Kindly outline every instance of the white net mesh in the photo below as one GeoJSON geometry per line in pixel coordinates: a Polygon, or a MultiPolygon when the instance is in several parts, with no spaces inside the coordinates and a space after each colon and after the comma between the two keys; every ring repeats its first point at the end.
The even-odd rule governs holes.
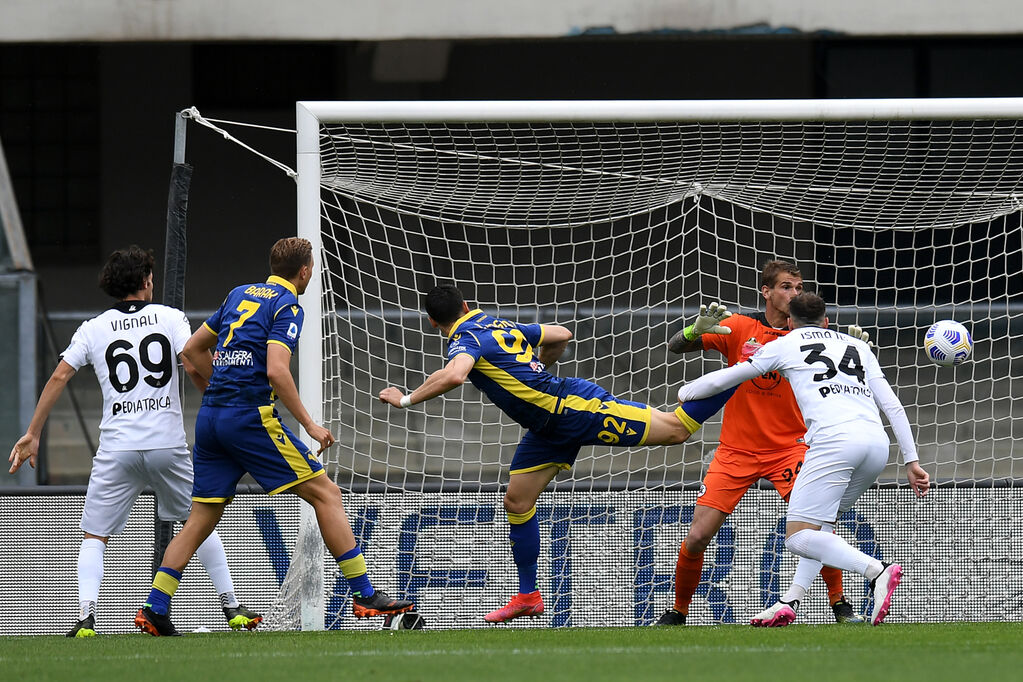
{"type": "MultiPolygon", "coordinates": [[[[763,123],[323,124],[320,131],[324,418],[339,439],[328,468],[342,489],[377,585],[417,600],[429,626],[471,627],[517,589],[501,499],[508,463],[522,432],[470,385],[408,411],[393,410],[375,400],[383,386],[414,387],[443,364],[443,340],[421,313],[421,294],[437,283],[454,282],[485,312],[519,321],[563,324],[576,335],[555,373],[591,379],[621,397],[667,407],[679,383],[722,365],[717,354],[672,356],[665,345],[703,302],[720,301],[740,312],[760,311],[759,270],[768,258],[786,258],[799,264],[808,288],[824,295],[833,323],[861,325],[873,334],[882,366],[906,406],[918,439],[922,462],[942,486],[924,501],[913,500],[893,459],[881,482],[841,524],[839,533],[874,554],[898,556],[907,568],[911,595],[893,613],[892,620],[1020,618],[1022,584],[1007,557],[1023,555],[1011,518],[1023,510],[1015,479],[1023,478],[1017,438],[1023,416],[1014,399],[1023,372],[1009,345],[1021,330],[1023,146],[1017,120],[763,123]],[[934,367],[919,352],[924,330],[942,317],[966,322],[977,342],[970,362],[954,370],[934,367]],[[986,581],[991,611],[972,609],[966,581],[986,581]]],[[[687,444],[669,448],[585,448],[573,469],[539,500],[542,535],[540,578],[548,615],[525,626],[645,624],[670,604],[675,557],[715,443],[719,424],[713,420],[687,444]]],[[[707,553],[704,578],[689,623],[744,621],[783,591],[795,563],[781,548],[778,523],[785,511],[771,489],[748,494],[707,553]]],[[[334,591],[328,595],[326,627],[353,627],[343,582],[326,556],[334,591]]],[[[803,618],[820,623],[831,619],[820,580],[806,601],[803,618]]],[[[863,581],[847,575],[846,592],[857,607],[866,606],[863,581]]]]}

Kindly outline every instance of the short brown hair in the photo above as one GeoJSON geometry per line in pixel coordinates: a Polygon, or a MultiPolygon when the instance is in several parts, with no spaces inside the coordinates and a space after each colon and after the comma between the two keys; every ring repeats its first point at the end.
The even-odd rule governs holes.
{"type": "Polygon", "coordinates": [[[295,237],[279,239],[270,250],[270,268],[271,274],[289,280],[295,277],[303,266],[311,264],[312,260],[312,245],[307,239],[295,237]]]}
{"type": "Polygon", "coordinates": [[[789,315],[798,326],[815,325],[822,323],[826,316],[826,308],[824,300],[817,294],[809,292],[804,292],[792,298],[789,304],[789,315]]]}
{"type": "Polygon", "coordinates": [[[153,273],[155,262],[152,250],[146,250],[136,245],[132,245],[124,249],[117,250],[110,254],[99,276],[99,286],[106,293],[115,299],[122,300],[142,289],[148,276],[153,273]]]}
{"type": "Polygon", "coordinates": [[[762,269],[761,285],[769,288],[773,288],[777,281],[780,274],[786,273],[796,277],[802,278],[800,270],[792,263],[782,260],[776,259],[765,262],[762,269]]]}

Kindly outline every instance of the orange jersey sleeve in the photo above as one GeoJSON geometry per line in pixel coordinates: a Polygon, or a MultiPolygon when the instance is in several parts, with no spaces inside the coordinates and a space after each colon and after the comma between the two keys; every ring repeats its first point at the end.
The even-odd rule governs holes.
{"type": "MultiPolygon", "coordinates": [[[[771,452],[790,448],[804,441],[806,427],[788,381],[776,372],[771,372],[742,383],[733,397],[726,403],[719,443],[737,449],[752,452],[771,452]]],[[[715,350],[726,356],[728,366],[747,360],[761,346],[787,334],[788,329],[776,329],[770,326],[763,315],[751,316],[736,313],[720,323],[732,329],[729,335],[706,334],[700,337],[705,350],[715,350]]]]}

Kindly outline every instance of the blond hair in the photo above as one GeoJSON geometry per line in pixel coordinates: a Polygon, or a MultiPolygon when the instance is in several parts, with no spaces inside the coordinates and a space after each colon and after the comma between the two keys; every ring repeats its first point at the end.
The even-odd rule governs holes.
{"type": "Polygon", "coordinates": [[[307,239],[296,237],[279,239],[270,250],[270,268],[271,274],[290,280],[294,278],[303,266],[311,264],[312,260],[312,245],[307,239]]]}

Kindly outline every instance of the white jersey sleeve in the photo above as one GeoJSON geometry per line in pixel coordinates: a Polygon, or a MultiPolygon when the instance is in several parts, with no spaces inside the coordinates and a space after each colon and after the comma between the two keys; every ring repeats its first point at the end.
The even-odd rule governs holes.
{"type": "Polygon", "coordinates": [[[68,347],[61,355],[61,359],[77,371],[87,364],[92,364],[92,359],[90,355],[90,349],[88,329],[91,319],[81,324],[74,334],[68,347]]]}
{"type": "Polygon", "coordinates": [[[895,434],[905,464],[916,461],[919,459],[909,422],[904,408],[886,379],[882,376],[868,381],[876,402],[885,414],[895,434]]]}
{"type": "Polygon", "coordinates": [[[845,436],[861,433],[865,428],[885,433],[869,382],[884,376],[876,359],[865,342],[835,330],[816,327],[801,327],[786,336],[761,348],[748,361],[761,373],[777,370],[789,381],[807,427],[807,443],[826,436],[845,436]]]}
{"type": "Polygon", "coordinates": [[[166,309],[177,314],[177,320],[172,316],[170,322],[170,338],[175,357],[179,355],[183,350],[186,343],[190,337],[192,332],[187,317],[183,312],[173,308],[166,309]]]}

